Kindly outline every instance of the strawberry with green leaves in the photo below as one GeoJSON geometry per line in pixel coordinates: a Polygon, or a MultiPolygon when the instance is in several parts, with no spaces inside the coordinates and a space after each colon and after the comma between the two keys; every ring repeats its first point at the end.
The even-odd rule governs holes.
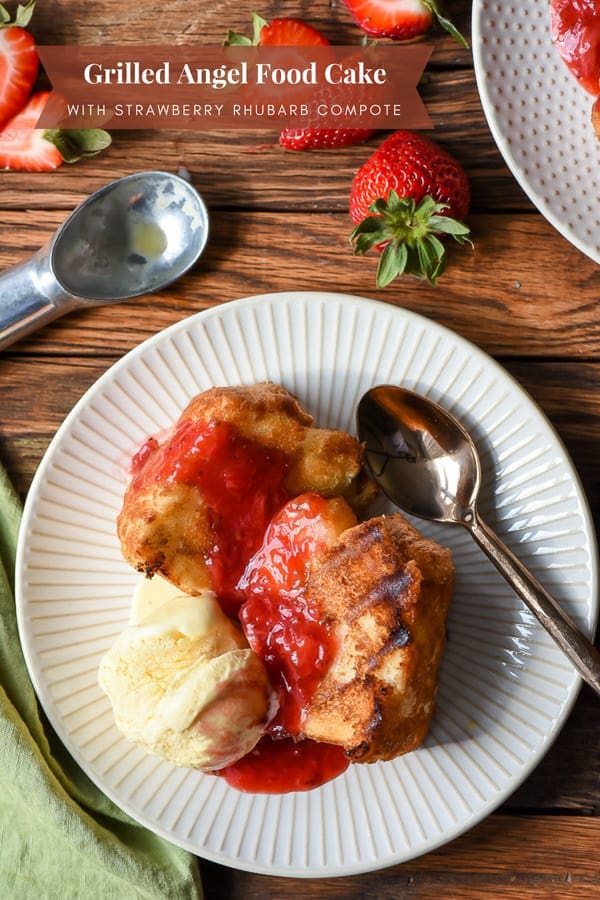
{"type": "MultiPolygon", "coordinates": [[[[328,39],[315,28],[301,19],[285,17],[275,18],[268,22],[257,14],[252,13],[253,33],[252,38],[229,31],[224,42],[225,46],[280,46],[284,47],[303,46],[325,47],[330,45],[328,39]]],[[[309,127],[298,128],[284,128],[279,135],[279,144],[287,150],[300,151],[337,149],[365,142],[376,132],[372,129],[340,127],[336,128],[309,127]]],[[[290,65],[289,56],[285,64],[290,65]]]]}
{"type": "Polygon", "coordinates": [[[458,161],[431,140],[410,131],[398,131],[387,138],[357,172],[352,183],[350,197],[350,214],[355,226],[350,237],[355,253],[363,255],[373,247],[381,252],[377,273],[377,287],[384,287],[400,274],[412,275],[435,284],[445,266],[445,250],[442,240],[450,236],[460,244],[471,243],[469,236],[470,230],[462,221],[468,213],[470,202],[470,189],[466,174],[458,161]]]}
{"type": "Polygon", "coordinates": [[[40,91],[32,95],[23,109],[0,127],[0,170],[5,169],[33,172],[50,171],[61,165],[63,161],[71,163],[84,157],[94,156],[110,145],[111,139],[108,133],[100,129],[72,130],[49,129],[45,130],[35,128],[50,96],[50,92],[40,91]]]}
{"type": "Polygon", "coordinates": [[[4,6],[0,5],[0,126],[23,108],[32,89],[38,74],[39,62],[34,39],[27,30],[35,5],[34,0],[30,0],[26,5],[19,5],[16,12],[14,22],[4,6]]]}
{"type": "Polygon", "coordinates": [[[396,40],[411,40],[422,36],[429,30],[435,20],[466,48],[469,44],[449,19],[442,15],[437,0],[344,0],[345,5],[360,28],[368,35],[375,38],[390,38],[396,40]]]}
{"type": "Polygon", "coordinates": [[[281,17],[275,18],[268,22],[256,13],[252,13],[253,34],[251,38],[229,30],[223,45],[228,46],[329,46],[329,40],[312,26],[300,19],[288,17],[281,17]]]}

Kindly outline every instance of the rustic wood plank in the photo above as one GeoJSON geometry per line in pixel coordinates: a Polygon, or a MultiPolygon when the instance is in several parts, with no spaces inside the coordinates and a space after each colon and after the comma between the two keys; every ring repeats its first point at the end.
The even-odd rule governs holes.
{"type": "MultiPolygon", "coordinates": [[[[93,328],[95,355],[90,349],[80,357],[67,355],[42,355],[48,344],[57,349],[43,331],[39,337],[22,343],[0,355],[0,383],[2,387],[2,421],[0,425],[0,454],[24,496],[34,471],[51,437],[75,402],[115,360],[117,353],[106,355],[110,342],[110,322],[99,337],[93,328]],[[31,396],[36,398],[36,414],[32,420],[31,396]],[[25,354],[19,351],[21,347],[32,348],[25,354]]],[[[600,363],[584,361],[538,361],[504,358],[503,363],[540,405],[554,426],[574,461],[593,512],[600,516],[600,473],[597,462],[600,455],[600,363]]],[[[53,329],[72,329],[72,343],[86,336],[86,324],[103,310],[97,310],[75,315],[63,325],[55,324],[47,328],[48,336],[53,329]]],[[[140,340],[153,332],[154,327],[143,329],[140,323],[132,325],[125,319],[128,339],[138,336],[140,340]]],[[[64,335],[63,339],[68,346],[69,338],[64,335]]],[[[113,324],[115,332],[121,326],[113,324]]]]}
{"type": "MultiPolygon", "coordinates": [[[[550,750],[526,781],[518,788],[502,807],[503,811],[532,812],[570,810],[596,817],[600,814],[600,746],[598,740],[600,729],[600,704],[592,689],[584,685],[568,721],[550,750]]],[[[600,648],[600,633],[595,642],[600,648]]]]}
{"type": "MultiPolygon", "coordinates": [[[[84,392],[114,361],[114,356],[100,353],[97,345],[94,355],[72,356],[25,355],[6,351],[0,355],[0,383],[2,387],[2,421],[0,425],[0,455],[20,492],[24,496],[38,463],[52,436],[70,409],[84,392]],[[31,397],[35,397],[35,419],[32,414],[31,397]]],[[[506,366],[540,404],[554,425],[573,459],[594,515],[600,516],[600,476],[597,461],[600,456],[600,362],[572,361],[530,361],[505,359],[506,366]]],[[[73,331],[73,340],[86,330],[80,321],[73,331]]],[[[579,786],[572,791],[581,801],[587,791],[579,786]]],[[[543,804],[543,798],[526,799],[527,805],[543,804]]],[[[107,324],[104,336],[106,350],[110,336],[107,324]]],[[[93,317],[94,313],[89,311],[76,318],[93,317]]],[[[592,716],[591,720],[597,730],[600,720],[592,716]]],[[[26,343],[35,346],[42,338],[26,343]]],[[[128,330],[129,337],[134,337],[135,329],[128,330]]],[[[579,769],[585,769],[585,758],[579,769]]],[[[42,353],[46,345],[41,341],[42,353]]],[[[69,327],[56,325],[49,328],[69,327]]]]}
{"type": "MultiPolygon", "coordinates": [[[[42,3],[36,13],[32,29],[40,43],[121,44],[154,44],[159,43],[190,44],[221,44],[228,28],[249,35],[250,11],[255,8],[266,20],[283,15],[300,17],[319,29],[333,43],[341,45],[360,44],[363,35],[341,0],[300,0],[283,3],[272,0],[263,0],[255,5],[241,4],[232,0],[215,0],[210,4],[190,4],[188,0],[170,0],[168,12],[140,10],[139,6],[112,0],[70,0],[66,2],[42,3]]],[[[436,64],[455,67],[470,64],[471,54],[436,25],[424,39],[435,46],[436,64]]],[[[471,6],[470,0],[456,0],[445,7],[461,32],[470,38],[471,6]]]]}
{"type": "MultiPolygon", "coordinates": [[[[11,353],[9,349],[0,355],[0,383],[2,387],[2,420],[0,424],[0,448],[10,472],[24,496],[38,462],[52,436],[68,412],[81,396],[114,361],[112,356],[55,357],[38,355],[24,356],[11,353]],[[35,419],[32,415],[31,397],[35,397],[35,419]]],[[[600,363],[583,361],[547,362],[504,360],[506,367],[541,406],[553,424],[575,463],[591,506],[596,514],[600,513],[600,474],[597,463],[600,453],[600,363]]]]}
{"type": "MultiPolygon", "coordinates": [[[[68,412],[81,396],[115,361],[113,355],[71,357],[14,354],[10,349],[0,354],[0,383],[2,387],[2,413],[0,424],[1,440],[14,446],[12,473],[19,481],[20,490],[25,493],[38,461],[52,436],[68,412]],[[32,412],[32,397],[35,398],[35,417],[32,412]]],[[[600,455],[600,362],[574,361],[542,361],[504,360],[505,366],[542,407],[570,452],[590,492],[598,500],[599,476],[597,462],[600,455]]]]}
{"type": "MultiPolygon", "coordinates": [[[[110,180],[138,170],[158,167],[171,171],[187,168],[210,206],[229,209],[246,208],[261,210],[345,210],[353,174],[387,134],[382,132],[363,145],[336,150],[306,153],[288,152],[277,145],[277,131],[136,131],[114,130],[112,147],[99,157],[48,173],[29,175],[15,172],[3,173],[0,206],[9,209],[71,209],[87,195],[110,180]]],[[[533,207],[509,171],[491,140],[481,107],[472,71],[431,72],[421,92],[435,128],[427,133],[461,161],[469,176],[475,211],[489,208],[530,211],[533,207]]]]}
{"type": "Polygon", "coordinates": [[[523,360],[504,360],[507,368],[525,388],[544,411],[562,439],[575,462],[593,514],[600,523],[600,468],[597,463],[600,458],[599,432],[600,402],[596,364],[589,365],[575,361],[564,365],[558,362],[537,366],[523,360]]]}
{"type": "Polygon", "coordinates": [[[363,876],[322,879],[271,878],[267,876],[241,872],[203,861],[200,865],[206,899],[253,900],[319,897],[323,900],[358,900],[376,897],[380,900],[409,896],[437,899],[441,896],[468,898],[504,898],[545,900],[550,897],[584,900],[600,895],[600,873],[598,865],[598,847],[600,843],[600,819],[554,817],[525,817],[493,815],[466,834],[440,849],[412,861],[363,876]]]}
{"type": "MultiPolygon", "coordinates": [[[[133,158],[137,169],[160,167],[175,170],[184,165],[194,174],[210,205],[228,208],[248,207],[258,209],[344,209],[352,174],[376,146],[382,135],[372,139],[367,145],[329,153],[295,154],[278,148],[276,131],[239,132],[113,131],[113,146],[101,158],[33,177],[16,173],[4,173],[0,204],[6,208],[73,208],[83,197],[106,182],[109,169],[112,178],[131,173],[133,158]],[[232,183],[232,171],[240,173],[232,183]]],[[[433,120],[433,136],[460,159],[470,176],[476,210],[490,203],[501,209],[531,209],[531,205],[504,164],[490,137],[476,88],[471,53],[436,26],[425,39],[434,49],[420,92],[433,120]]],[[[64,4],[39,4],[31,27],[40,44],[158,43],[156,17],[142,15],[136,7],[108,0],[74,0],[63,10],[64,4]]],[[[165,44],[220,44],[228,26],[246,32],[250,16],[247,8],[226,0],[205,6],[178,0],[169,4],[169,12],[160,23],[160,41],[165,44]]],[[[286,4],[284,11],[277,2],[264,2],[259,11],[268,18],[275,14],[298,15],[315,24],[336,44],[359,44],[362,36],[342,2],[286,4]]],[[[470,36],[471,3],[461,0],[452,5],[451,14],[459,28],[470,36]]]]}
{"type": "MultiPolygon", "coordinates": [[[[600,322],[594,312],[600,292],[600,268],[573,248],[540,215],[473,215],[471,220],[475,249],[448,247],[448,267],[436,288],[410,278],[400,279],[381,292],[374,288],[376,254],[363,258],[353,256],[347,238],[351,222],[346,214],[235,213],[212,210],[210,245],[194,271],[162,293],[122,304],[79,312],[51,325],[17,346],[16,353],[92,354],[107,348],[116,358],[143,339],[191,313],[240,297],[276,290],[332,290],[378,298],[422,314],[451,328],[493,355],[539,357],[594,357],[600,349],[600,322]]],[[[22,260],[47,240],[65,216],[59,211],[24,210],[17,218],[9,211],[0,211],[0,261],[6,268],[22,260]]]]}

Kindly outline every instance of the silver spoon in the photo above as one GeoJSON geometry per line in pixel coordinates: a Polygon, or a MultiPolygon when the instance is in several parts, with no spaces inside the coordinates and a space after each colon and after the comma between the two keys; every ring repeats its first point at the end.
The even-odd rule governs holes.
{"type": "Polygon", "coordinates": [[[479,517],[476,506],[481,480],[480,462],[472,439],[462,425],[442,407],[422,395],[396,386],[384,385],[369,390],[360,400],[357,413],[358,436],[366,445],[366,462],[375,480],[389,499],[397,506],[412,515],[437,522],[463,525],[507,581],[561,648],[587,683],[600,695],[600,653],[535,578],[479,517]]]}
{"type": "Polygon", "coordinates": [[[187,179],[179,175],[158,171],[146,171],[126,176],[99,189],[73,211],[47,244],[28,260],[0,274],[0,350],[27,334],[77,307],[86,307],[122,301],[161,289],[188,271],[202,253],[208,236],[208,214],[201,197],[187,179]]]}

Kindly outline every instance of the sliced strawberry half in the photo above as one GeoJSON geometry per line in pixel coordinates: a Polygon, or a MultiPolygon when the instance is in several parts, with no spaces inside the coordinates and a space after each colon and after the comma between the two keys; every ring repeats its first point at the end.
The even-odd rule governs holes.
{"type": "Polygon", "coordinates": [[[0,168],[27,171],[47,171],[57,168],[62,162],[62,157],[57,147],[46,138],[46,132],[35,127],[49,96],[49,92],[41,92],[34,95],[24,109],[5,123],[0,132],[0,168]]]}
{"type": "Polygon", "coordinates": [[[30,2],[26,5],[18,7],[14,22],[4,7],[0,4],[0,126],[23,108],[32,89],[38,74],[39,62],[34,39],[26,29],[33,12],[34,2],[30,2]]]}
{"type": "Polygon", "coordinates": [[[329,44],[329,40],[314,27],[299,19],[282,17],[272,19],[269,23],[265,22],[260,31],[260,46],[325,46],[329,44]]]}
{"type": "Polygon", "coordinates": [[[281,17],[275,18],[268,22],[254,12],[252,16],[253,32],[252,38],[237,33],[230,30],[227,34],[224,44],[228,46],[325,46],[329,45],[328,39],[312,26],[300,19],[291,17],[281,17]]]}
{"type": "Polygon", "coordinates": [[[74,162],[82,157],[93,156],[110,145],[111,139],[108,133],[100,129],[77,130],[37,129],[36,125],[50,96],[50,92],[45,91],[33,94],[24,108],[0,128],[0,169],[5,169],[33,172],[50,171],[60,166],[63,161],[74,162]]]}
{"type": "Polygon", "coordinates": [[[421,36],[427,32],[435,19],[442,27],[464,46],[468,48],[468,43],[449,19],[442,15],[436,0],[344,0],[345,5],[359,26],[366,34],[378,38],[385,37],[397,40],[411,40],[421,36]]]}
{"type": "MultiPolygon", "coordinates": [[[[279,17],[268,22],[253,12],[253,34],[252,38],[229,31],[224,42],[226,46],[266,46],[280,47],[329,46],[329,40],[311,25],[297,18],[279,17]]],[[[302,128],[284,128],[279,135],[279,144],[287,150],[298,151],[336,149],[364,142],[374,134],[375,130],[355,128],[323,128],[310,126],[302,128]]],[[[284,62],[286,66],[291,66],[294,62],[287,54],[284,62]]],[[[277,98],[281,100],[281,91],[277,90],[277,98]]],[[[292,94],[288,89],[288,98],[292,94]]]]}

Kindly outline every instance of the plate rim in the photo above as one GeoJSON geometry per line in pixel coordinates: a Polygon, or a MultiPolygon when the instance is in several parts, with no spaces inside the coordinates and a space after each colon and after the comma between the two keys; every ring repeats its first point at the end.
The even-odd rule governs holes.
{"type": "Polygon", "coordinates": [[[369,864],[359,862],[340,866],[302,869],[295,866],[268,866],[221,854],[176,837],[167,829],[138,814],[118,797],[118,792],[106,787],[89,769],[75,742],[54,724],[53,705],[37,676],[33,650],[29,643],[25,613],[26,599],[23,595],[24,557],[27,551],[27,536],[35,510],[39,487],[64,435],[89,401],[132,360],[169,336],[193,328],[196,322],[213,316],[217,317],[242,307],[268,303],[289,304],[334,301],[346,304],[368,305],[376,309],[384,307],[390,313],[430,328],[460,344],[470,355],[483,360],[524,399],[541,426],[554,441],[566,466],[578,500],[589,548],[590,578],[593,588],[589,603],[590,632],[594,635],[600,613],[598,579],[598,546],[589,504],[578,473],[562,440],[544,412],[510,372],[482,349],[450,328],[413,311],[376,299],[340,292],[303,290],[297,291],[279,291],[252,295],[207,308],[182,319],[148,337],[118,359],[90,385],[64,418],[46,449],[33,478],[25,502],[18,536],[15,575],[15,597],[19,637],[29,676],[39,700],[59,739],[84,773],[117,807],[142,826],[199,858],[235,869],[274,877],[309,878],[345,877],[378,870],[404,863],[444,846],[481,822],[518,789],[544,757],[564,726],[578,697],[582,682],[575,670],[552,726],[516,778],[463,821],[442,833],[437,840],[425,839],[412,847],[409,854],[391,853],[369,864]]]}
{"type": "MultiPolygon", "coordinates": [[[[484,7],[486,0],[473,0],[472,9],[472,46],[475,77],[479,95],[485,118],[495,143],[511,173],[521,188],[540,213],[559,234],[580,252],[597,264],[600,264],[600,251],[575,233],[573,229],[560,220],[558,214],[553,211],[548,202],[532,185],[530,181],[522,171],[513,153],[510,138],[504,133],[489,94],[489,72],[486,67],[481,26],[485,12],[484,7]]],[[[562,81],[566,86],[570,86],[572,79],[565,66],[562,81]]],[[[534,6],[542,0],[532,0],[534,6]]],[[[546,4],[549,12],[549,3],[546,4]]]]}

